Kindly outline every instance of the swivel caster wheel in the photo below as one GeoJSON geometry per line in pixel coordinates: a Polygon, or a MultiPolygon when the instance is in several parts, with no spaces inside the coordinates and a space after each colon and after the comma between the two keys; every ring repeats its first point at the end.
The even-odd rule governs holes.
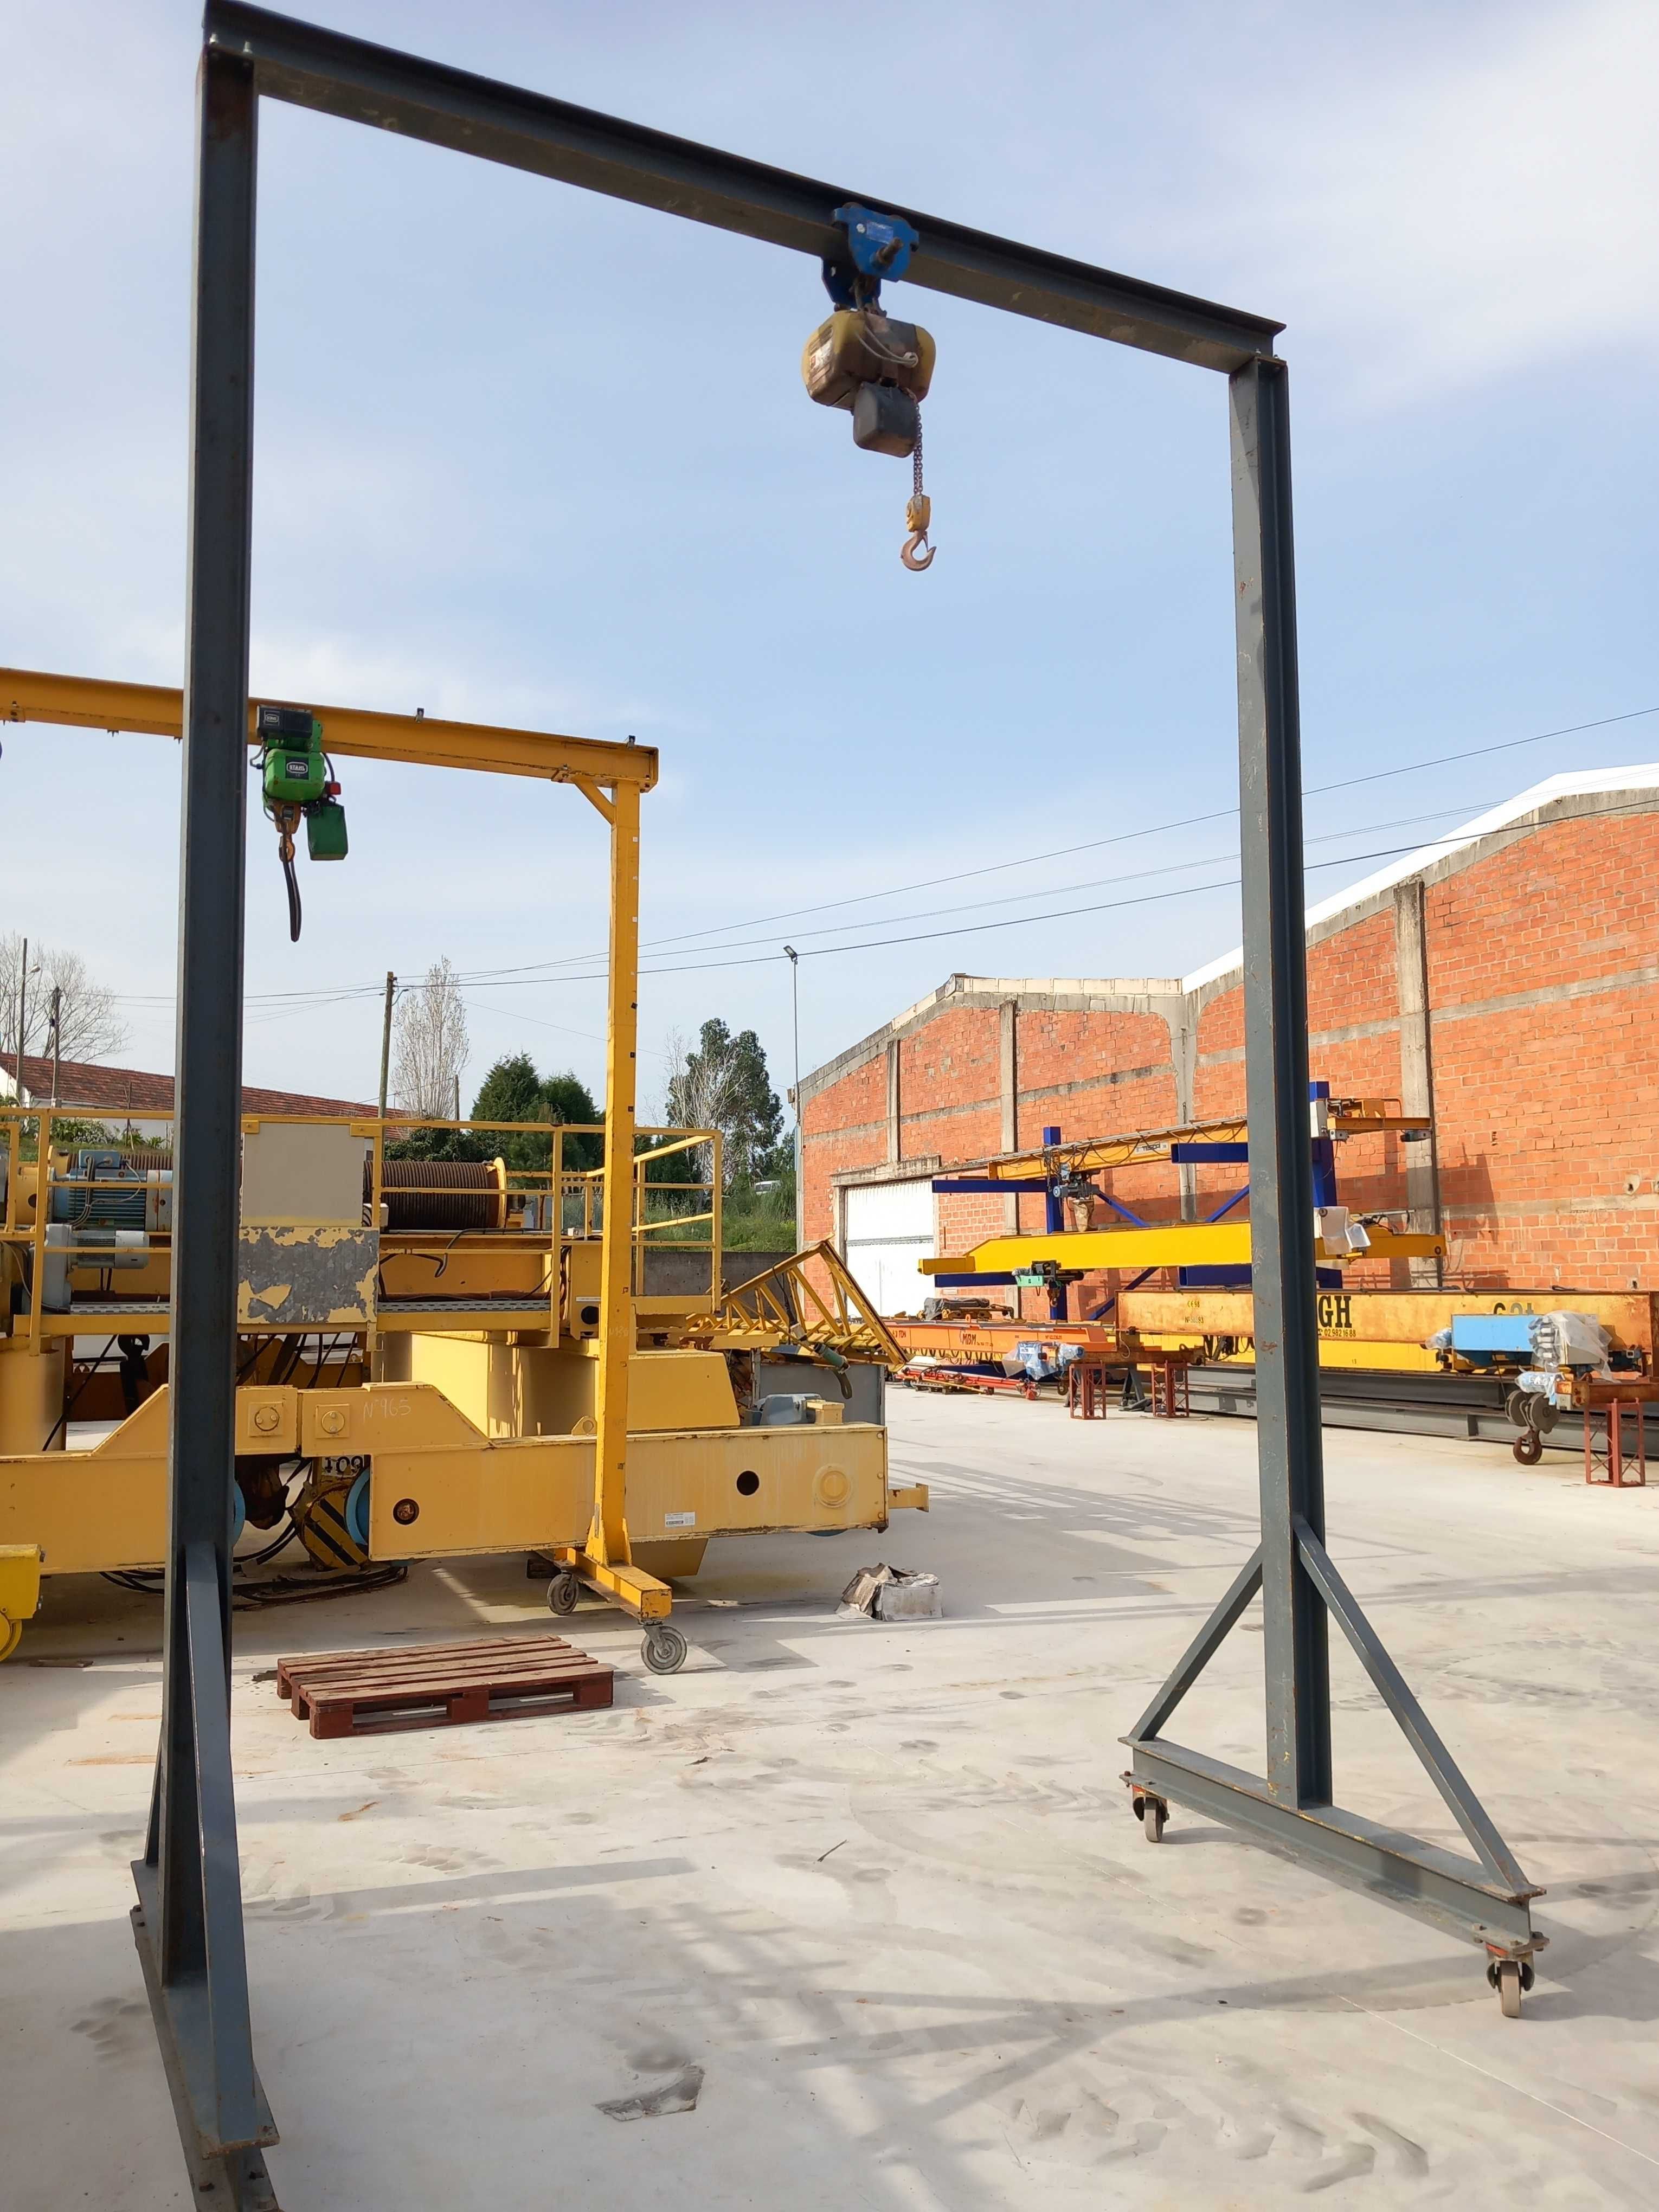
{"type": "Polygon", "coordinates": [[[1486,1970],[1488,1982],[1498,1993],[1502,2015],[1507,2019],[1518,2020],[1522,2015],[1523,1993],[1533,1989],[1535,1978],[1534,1970],[1529,1960],[1490,1960],[1486,1970]]]}
{"type": "Polygon", "coordinates": [[[23,1635],[23,1622],[0,1613],[0,1663],[9,1658],[17,1649],[23,1635]]]}
{"type": "Polygon", "coordinates": [[[1147,1795],[1136,1797],[1133,1802],[1133,1811],[1141,1822],[1145,1840],[1151,1844],[1161,1844],[1168,1816],[1168,1807],[1164,1801],[1152,1796],[1147,1795]]]}
{"type": "Polygon", "coordinates": [[[689,1649],[684,1635],[669,1621],[658,1621],[647,1626],[641,1644],[641,1656],[647,1668],[655,1674],[666,1674],[678,1671],[684,1662],[689,1649]]]}
{"type": "Polygon", "coordinates": [[[1512,1443],[1512,1454],[1516,1462],[1524,1466],[1536,1465],[1541,1458],[1543,1446],[1541,1436],[1535,1428],[1528,1426],[1522,1429],[1512,1443]]]}
{"type": "Polygon", "coordinates": [[[568,1615],[573,1613],[576,1608],[582,1585],[576,1575],[567,1569],[556,1572],[549,1583],[547,1602],[551,1612],[557,1615],[568,1615]]]}

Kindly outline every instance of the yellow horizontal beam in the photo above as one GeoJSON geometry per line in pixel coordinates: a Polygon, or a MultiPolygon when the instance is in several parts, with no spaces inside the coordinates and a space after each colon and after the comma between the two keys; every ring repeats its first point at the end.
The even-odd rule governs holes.
{"type": "MultiPolygon", "coordinates": [[[[1358,1291],[1319,1294],[1316,1318],[1322,1335],[1339,1335],[1370,1345],[1419,1347],[1457,1316],[1540,1313],[1561,1305],[1592,1314],[1609,1331],[1616,1347],[1650,1349],[1656,1342],[1656,1297],[1650,1292],[1601,1293],[1577,1289],[1514,1287],[1477,1291],[1462,1289],[1358,1291]]],[[[1254,1328],[1254,1305],[1249,1291],[1143,1289],[1122,1293],[1116,1310],[1120,1325],[1144,1338],[1156,1334],[1249,1336],[1254,1328]]]]}
{"type": "Polygon", "coordinates": [[[553,1554],[560,1565],[573,1571],[586,1586],[607,1597],[645,1622],[668,1618],[672,1608],[672,1592],[667,1584],[632,1565],[599,1562],[578,1547],[560,1547],[553,1554]]]}
{"type": "MultiPolygon", "coordinates": [[[[278,702],[267,696],[264,702],[305,704],[324,725],[325,744],[331,754],[568,781],[584,780],[602,786],[632,784],[648,791],[658,780],[656,748],[327,705],[308,700],[278,702]]],[[[182,738],[183,694],[176,689],[5,668],[0,670],[0,717],[12,721],[47,723],[182,738]]],[[[253,744],[254,702],[249,702],[249,744],[253,744]]]]}
{"type": "Polygon", "coordinates": [[[920,1261],[920,1269],[926,1273],[996,1273],[1030,1268],[1044,1260],[1084,1272],[1193,1265],[1249,1265],[1250,1259],[1250,1232],[1248,1224],[1176,1224],[1145,1229],[1119,1229],[998,1237],[965,1255],[920,1261]]]}
{"type": "MultiPolygon", "coordinates": [[[[1007,1237],[992,1239],[965,1255],[921,1260],[918,1267],[927,1274],[1000,1273],[1030,1269],[1042,1261],[1054,1261],[1067,1270],[1091,1273],[1109,1269],[1138,1270],[1166,1267],[1249,1266],[1252,1258],[1249,1224],[1200,1223],[1007,1237]]],[[[1444,1253],[1444,1239],[1432,1235],[1397,1232],[1370,1226],[1369,1250],[1364,1254],[1328,1253],[1322,1241],[1316,1238],[1315,1256],[1332,1262],[1356,1257],[1382,1259],[1431,1257],[1444,1253]]]]}

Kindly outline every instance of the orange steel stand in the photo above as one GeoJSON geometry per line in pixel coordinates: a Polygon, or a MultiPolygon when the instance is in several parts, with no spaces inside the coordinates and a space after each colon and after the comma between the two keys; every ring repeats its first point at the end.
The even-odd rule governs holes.
{"type": "Polygon", "coordinates": [[[1087,1419],[1104,1417],[1114,1371],[1121,1376],[1121,1367],[1111,1370],[1104,1360],[1085,1357],[1071,1362],[1066,1370],[1068,1413],[1072,1417],[1087,1419]]]}
{"type": "Polygon", "coordinates": [[[1600,1409],[1586,1409],[1583,1415],[1585,1482],[1611,1487],[1646,1486],[1644,1407],[1640,1401],[1613,1401],[1600,1409]],[[1603,1424],[1598,1445],[1597,1419],[1603,1424]]]}
{"type": "Polygon", "coordinates": [[[1185,1418],[1190,1415],[1189,1371],[1187,1361],[1158,1360],[1149,1363],[1148,1370],[1151,1384],[1152,1413],[1154,1418],[1170,1419],[1185,1418]]]}

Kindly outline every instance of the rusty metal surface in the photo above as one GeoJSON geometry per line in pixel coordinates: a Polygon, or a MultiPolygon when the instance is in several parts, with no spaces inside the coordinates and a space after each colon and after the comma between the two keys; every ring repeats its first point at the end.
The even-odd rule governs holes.
{"type": "Polygon", "coordinates": [[[239,1325],[246,1326],[348,1328],[366,1326],[372,1316],[380,1240],[374,1230],[339,1226],[301,1225],[291,1227],[245,1227],[240,1234],[239,1325]]]}

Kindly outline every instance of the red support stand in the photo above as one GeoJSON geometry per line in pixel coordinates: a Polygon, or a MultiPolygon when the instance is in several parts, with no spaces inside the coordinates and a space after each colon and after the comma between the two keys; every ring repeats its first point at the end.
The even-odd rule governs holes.
{"type": "Polygon", "coordinates": [[[1152,1417],[1165,1419],[1186,1418],[1190,1415],[1189,1373],[1188,1363],[1183,1360],[1158,1360],[1149,1364],[1152,1417]]]}
{"type": "MultiPolygon", "coordinates": [[[[1113,1389],[1112,1372],[1104,1360],[1083,1357],[1070,1363],[1066,1370],[1068,1413],[1073,1418],[1089,1419],[1103,1418],[1107,1411],[1109,1392],[1113,1389]]],[[[1121,1377],[1121,1365],[1115,1372],[1121,1377]]]]}
{"type": "Polygon", "coordinates": [[[1614,1400],[1600,1409],[1586,1409],[1583,1415],[1585,1482],[1615,1488],[1645,1486],[1644,1419],[1642,1401],[1614,1400]],[[1598,1446],[1597,1420],[1602,1422],[1601,1440],[1598,1446]]]}

